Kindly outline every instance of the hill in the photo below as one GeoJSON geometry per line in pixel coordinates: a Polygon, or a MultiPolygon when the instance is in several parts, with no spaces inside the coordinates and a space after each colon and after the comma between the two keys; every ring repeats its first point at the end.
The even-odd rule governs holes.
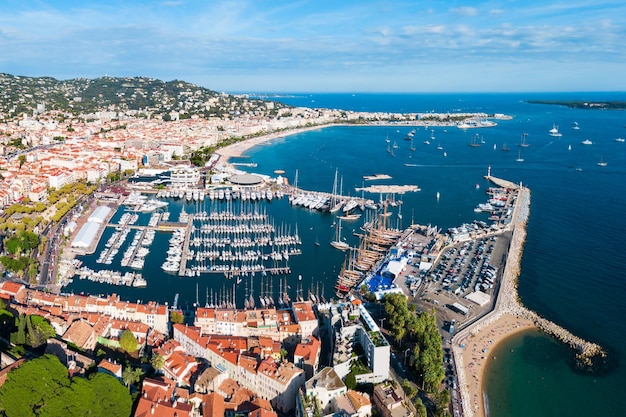
{"type": "Polygon", "coordinates": [[[182,119],[196,115],[203,117],[221,117],[253,112],[257,114],[271,114],[286,105],[260,100],[252,100],[245,96],[237,96],[220,93],[180,80],[166,81],[145,77],[102,77],[93,79],[79,78],[67,80],[59,80],[49,77],[26,77],[0,73],[0,114],[9,119],[23,115],[54,111],[65,112],[76,116],[101,111],[109,111],[151,114],[161,114],[167,119],[172,112],[178,113],[182,119]]]}

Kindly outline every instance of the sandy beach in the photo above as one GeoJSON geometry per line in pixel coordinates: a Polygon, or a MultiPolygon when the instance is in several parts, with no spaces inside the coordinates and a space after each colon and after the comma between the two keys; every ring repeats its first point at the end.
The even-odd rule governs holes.
{"type": "MultiPolygon", "coordinates": [[[[533,314],[519,303],[517,296],[517,281],[520,271],[520,264],[526,233],[525,228],[529,213],[530,194],[528,189],[522,188],[513,215],[513,220],[511,224],[514,228],[508,257],[503,274],[499,292],[494,310],[470,326],[460,331],[453,339],[453,351],[464,417],[486,417],[483,394],[484,374],[487,362],[491,359],[490,352],[504,339],[522,331],[539,328],[533,314]]],[[[491,178],[496,183],[500,180],[491,178]]]]}
{"type": "Polygon", "coordinates": [[[521,332],[538,328],[532,320],[507,313],[502,315],[495,321],[474,332],[470,332],[466,337],[458,341],[460,356],[455,351],[456,366],[464,370],[465,388],[469,395],[469,405],[464,398],[463,407],[465,416],[472,415],[478,417],[485,417],[485,406],[483,396],[485,368],[489,360],[494,360],[492,352],[498,344],[509,337],[521,332]]]}
{"type": "Polygon", "coordinates": [[[246,139],[225,147],[219,149],[215,152],[220,155],[220,162],[225,163],[232,157],[241,156],[244,152],[253,147],[268,141],[278,138],[292,135],[304,132],[322,129],[331,125],[325,125],[321,126],[314,126],[302,128],[292,129],[280,132],[271,133],[266,135],[246,139]]]}

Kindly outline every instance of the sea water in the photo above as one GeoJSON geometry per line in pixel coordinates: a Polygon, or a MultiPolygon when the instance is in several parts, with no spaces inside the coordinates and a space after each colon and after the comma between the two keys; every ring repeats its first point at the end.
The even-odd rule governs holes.
{"type": "MultiPolygon", "coordinates": [[[[626,145],[613,139],[626,136],[626,112],[620,111],[584,110],[528,103],[532,99],[569,100],[624,100],[623,94],[613,93],[546,94],[282,94],[274,98],[291,105],[365,111],[414,112],[470,112],[503,113],[514,117],[510,120],[498,120],[498,127],[463,130],[452,127],[418,127],[413,142],[415,152],[404,138],[412,126],[335,126],[280,138],[251,149],[245,155],[245,162],[256,162],[258,167],[241,169],[269,175],[282,168],[289,181],[304,189],[332,192],[335,170],[339,171],[344,195],[361,195],[355,188],[377,184],[399,184],[418,185],[422,191],[393,196],[402,201],[389,220],[402,228],[412,223],[435,225],[444,229],[477,219],[486,220],[486,215],[473,212],[475,205],[486,201],[485,189],[490,185],[483,179],[489,166],[492,175],[529,186],[531,193],[531,207],[519,281],[519,295],[526,306],[580,336],[609,348],[613,366],[606,375],[581,375],[572,370],[571,351],[549,337],[533,332],[516,335],[490,353],[497,358],[490,363],[485,381],[491,416],[617,416],[623,414],[621,399],[626,373],[619,360],[626,349],[623,342],[626,326],[620,315],[626,304],[623,236],[626,229],[626,145]],[[391,175],[391,180],[365,182],[362,176],[380,173],[391,175]],[[550,137],[547,130],[558,124],[562,137],[550,137]],[[484,143],[479,148],[468,146],[476,133],[484,143]],[[518,147],[523,133],[528,147],[518,147]],[[386,149],[396,141],[393,157],[386,149]],[[608,162],[606,167],[596,165],[600,160],[608,162]],[[580,144],[590,138],[592,145],[580,144]],[[571,129],[575,121],[581,129],[571,129]]],[[[328,245],[334,236],[334,216],[289,206],[285,199],[264,205],[277,222],[296,227],[303,240],[302,255],[290,257],[291,275],[274,279],[273,292],[277,294],[280,280],[285,279],[292,299],[300,287],[305,296],[315,286],[329,298],[345,255],[328,245]]],[[[184,278],[160,272],[169,234],[159,233],[143,270],[149,286],[143,289],[114,288],[76,280],[69,289],[75,292],[106,293],[117,292],[127,299],[171,303],[175,292],[180,294],[180,304],[206,303],[206,293],[221,293],[236,286],[237,300],[253,288],[255,296],[264,289],[258,276],[238,284],[219,275],[184,278]]],[[[343,235],[352,243],[363,219],[344,225],[343,235]]],[[[195,204],[171,200],[169,210],[174,214],[184,206],[189,213],[195,204]]],[[[375,201],[388,196],[364,194],[375,201]]],[[[84,257],[87,264],[95,258],[84,257]]]]}

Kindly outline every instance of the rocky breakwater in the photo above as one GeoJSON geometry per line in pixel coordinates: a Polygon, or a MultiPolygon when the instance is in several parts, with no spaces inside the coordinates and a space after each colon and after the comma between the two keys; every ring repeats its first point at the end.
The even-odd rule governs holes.
{"type": "Polygon", "coordinates": [[[496,310],[513,313],[518,316],[532,320],[539,329],[571,347],[575,352],[575,368],[580,371],[593,372],[599,371],[606,366],[607,355],[604,349],[597,344],[584,340],[558,325],[540,316],[535,312],[529,310],[520,303],[517,288],[523,246],[526,236],[526,223],[529,215],[530,199],[530,191],[526,188],[520,187],[514,215],[514,231],[499,297],[498,298],[496,310]]]}
{"type": "MultiPolygon", "coordinates": [[[[452,348],[455,358],[463,407],[463,416],[485,415],[484,407],[480,410],[476,392],[473,396],[470,391],[470,379],[467,374],[462,354],[464,342],[471,338],[479,336],[482,330],[501,320],[506,321],[504,316],[511,316],[531,322],[539,329],[573,348],[576,353],[575,358],[575,368],[580,371],[593,372],[598,372],[607,367],[606,353],[602,347],[574,335],[567,330],[533,312],[522,305],[518,295],[518,279],[521,269],[521,261],[526,235],[526,225],[530,211],[530,190],[520,185],[516,185],[504,180],[488,177],[495,183],[499,185],[517,189],[518,194],[511,222],[507,227],[513,230],[507,258],[495,304],[493,310],[475,322],[459,331],[452,340],[453,344],[452,348]]],[[[516,331],[517,325],[510,327],[511,332],[516,331]]]]}

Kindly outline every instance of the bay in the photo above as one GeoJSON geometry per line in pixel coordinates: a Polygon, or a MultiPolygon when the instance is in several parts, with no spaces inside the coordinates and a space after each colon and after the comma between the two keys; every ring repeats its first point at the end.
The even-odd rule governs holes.
{"type": "MultiPolygon", "coordinates": [[[[529,99],[580,100],[623,100],[623,93],[521,94],[282,94],[275,98],[290,105],[364,111],[415,112],[473,112],[504,113],[514,117],[510,120],[500,120],[494,128],[462,130],[452,127],[417,128],[412,153],[409,142],[403,140],[410,126],[335,126],[280,138],[247,151],[245,162],[256,162],[258,167],[242,169],[269,175],[281,168],[292,183],[298,171],[298,187],[331,192],[335,170],[342,176],[344,194],[359,194],[355,189],[364,185],[363,175],[386,173],[393,178],[375,183],[418,185],[422,191],[401,195],[402,226],[414,223],[438,225],[444,229],[484,217],[472,208],[486,200],[484,176],[490,166],[492,175],[527,185],[531,190],[531,209],[519,283],[519,294],[525,305],[580,336],[609,348],[613,367],[607,375],[592,376],[576,374],[569,365],[570,351],[542,334],[522,334],[509,340],[494,352],[497,359],[489,365],[486,389],[492,416],[621,415],[620,393],[626,384],[626,372],[619,361],[626,349],[623,342],[626,325],[619,314],[626,306],[626,285],[622,239],[626,228],[626,145],[613,139],[626,136],[624,111],[596,111],[526,103],[529,99]],[[479,149],[468,146],[476,132],[485,143],[479,149]],[[556,123],[564,136],[551,138],[547,132],[556,123]],[[397,144],[393,158],[387,150],[386,137],[397,144]],[[517,147],[524,132],[529,148],[517,147]],[[555,405],[547,406],[547,398],[554,398],[555,405]],[[582,145],[584,139],[591,139],[593,145],[582,145]],[[608,162],[604,168],[596,164],[601,160],[608,162]],[[580,130],[572,129],[573,122],[579,123],[580,130]],[[510,152],[500,150],[506,143],[510,152]]],[[[323,285],[328,299],[344,255],[327,244],[334,237],[333,216],[290,206],[285,199],[264,205],[275,221],[293,228],[297,223],[304,253],[289,260],[293,272],[286,278],[293,298],[300,284],[303,292],[323,285]]],[[[182,304],[205,303],[206,293],[223,291],[234,283],[216,275],[185,279],[163,273],[159,268],[169,235],[158,234],[144,273],[149,283],[146,289],[112,288],[76,280],[68,290],[104,294],[116,291],[125,298],[171,302],[178,292],[182,304]]],[[[170,202],[172,217],[186,202],[170,202]]],[[[359,223],[349,224],[343,234],[349,239],[359,223]]],[[[241,300],[246,290],[243,282],[237,286],[237,298],[241,300]]],[[[253,282],[256,295],[261,289],[258,276],[253,282]]],[[[272,289],[277,293],[279,281],[275,281],[272,289]]],[[[398,223],[397,211],[391,218],[398,223]]],[[[367,195],[376,201],[381,196],[367,195]]]]}

